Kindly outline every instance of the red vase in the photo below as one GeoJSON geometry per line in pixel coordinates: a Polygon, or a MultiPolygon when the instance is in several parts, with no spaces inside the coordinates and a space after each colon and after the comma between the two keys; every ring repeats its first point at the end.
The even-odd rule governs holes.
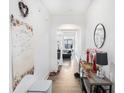
{"type": "Polygon", "coordinates": [[[93,72],[97,73],[96,72],[97,70],[96,67],[96,56],[95,54],[93,61],[93,72]]]}
{"type": "Polygon", "coordinates": [[[89,63],[89,53],[90,53],[88,48],[87,51],[87,63],[89,63]]]}

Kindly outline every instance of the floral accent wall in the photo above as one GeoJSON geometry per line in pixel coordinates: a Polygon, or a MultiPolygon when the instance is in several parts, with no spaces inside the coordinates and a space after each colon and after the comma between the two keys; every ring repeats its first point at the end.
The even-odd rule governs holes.
{"type": "Polygon", "coordinates": [[[23,56],[23,53],[29,50],[32,50],[32,45],[33,31],[33,27],[29,24],[19,20],[12,15],[10,16],[11,34],[12,46],[12,50],[13,64],[12,63],[13,67],[13,72],[12,71],[13,75],[13,89],[14,91],[16,87],[20,82],[25,75],[30,74],[34,74],[34,66],[27,70],[21,74],[18,73],[20,72],[16,72],[16,74],[13,74],[15,73],[14,64],[18,61],[15,59],[18,59],[22,54],[23,56]]]}
{"type": "Polygon", "coordinates": [[[22,54],[22,52],[26,51],[25,50],[30,48],[31,50],[31,42],[33,35],[33,30],[32,26],[26,23],[24,23],[24,22],[17,19],[13,17],[12,17],[11,21],[12,33],[11,31],[12,35],[12,40],[13,40],[12,44],[13,42],[14,54],[16,56],[18,56],[22,54]]]}

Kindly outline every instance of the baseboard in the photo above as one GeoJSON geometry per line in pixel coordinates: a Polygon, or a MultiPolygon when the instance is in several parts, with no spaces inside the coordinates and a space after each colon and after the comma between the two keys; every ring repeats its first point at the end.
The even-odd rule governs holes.
{"type": "Polygon", "coordinates": [[[44,80],[47,80],[49,78],[50,72],[46,74],[44,78],[44,80]]]}

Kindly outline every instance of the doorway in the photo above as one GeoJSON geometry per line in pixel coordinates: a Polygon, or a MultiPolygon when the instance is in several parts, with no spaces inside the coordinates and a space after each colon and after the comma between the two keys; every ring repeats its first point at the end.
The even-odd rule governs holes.
{"type": "Polygon", "coordinates": [[[58,28],[56,33],[57,39],[57,59],[58,65],[63,65],[63,62],[66,60],[71,60],[78,57],[75,57],[80,55],[81,41],[81,31],[80,27],[76,26],[78,25],[70,24],[64,24],[60,26],[59,29],[58,28]]]}
{"type": "Polygon", "coordinates": [[[49,79],[53,81],[53,93],[82,93],[82,91],[80,85],[80,80],[74,77],[74,73],[77,72],[78,72],[78,61],[76,60],[76,56],[80,55],[80,50],[79,50],[81,47],[81,29],[75,25],[71,24],[64,24],[59,27],[56,32],[56,36],[57,56],[58,68],[59,70],[55,76],[50,76],[49,79]]]}

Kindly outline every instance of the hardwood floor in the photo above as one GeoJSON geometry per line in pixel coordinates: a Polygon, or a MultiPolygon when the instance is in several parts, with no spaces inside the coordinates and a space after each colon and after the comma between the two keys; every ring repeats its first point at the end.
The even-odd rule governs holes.
{"type": "Polygon", "coordinates": [[[53,80],[53,91],[52,89],[53,93],[82,93],[79,79],[76,79],[74,76],[76,63],[73,59],[72,61],[70,60],[65,60],[63,65],[59,73],[60,74],[58,74],[54,77],[49,77],[49,79],[53,80]]]}

